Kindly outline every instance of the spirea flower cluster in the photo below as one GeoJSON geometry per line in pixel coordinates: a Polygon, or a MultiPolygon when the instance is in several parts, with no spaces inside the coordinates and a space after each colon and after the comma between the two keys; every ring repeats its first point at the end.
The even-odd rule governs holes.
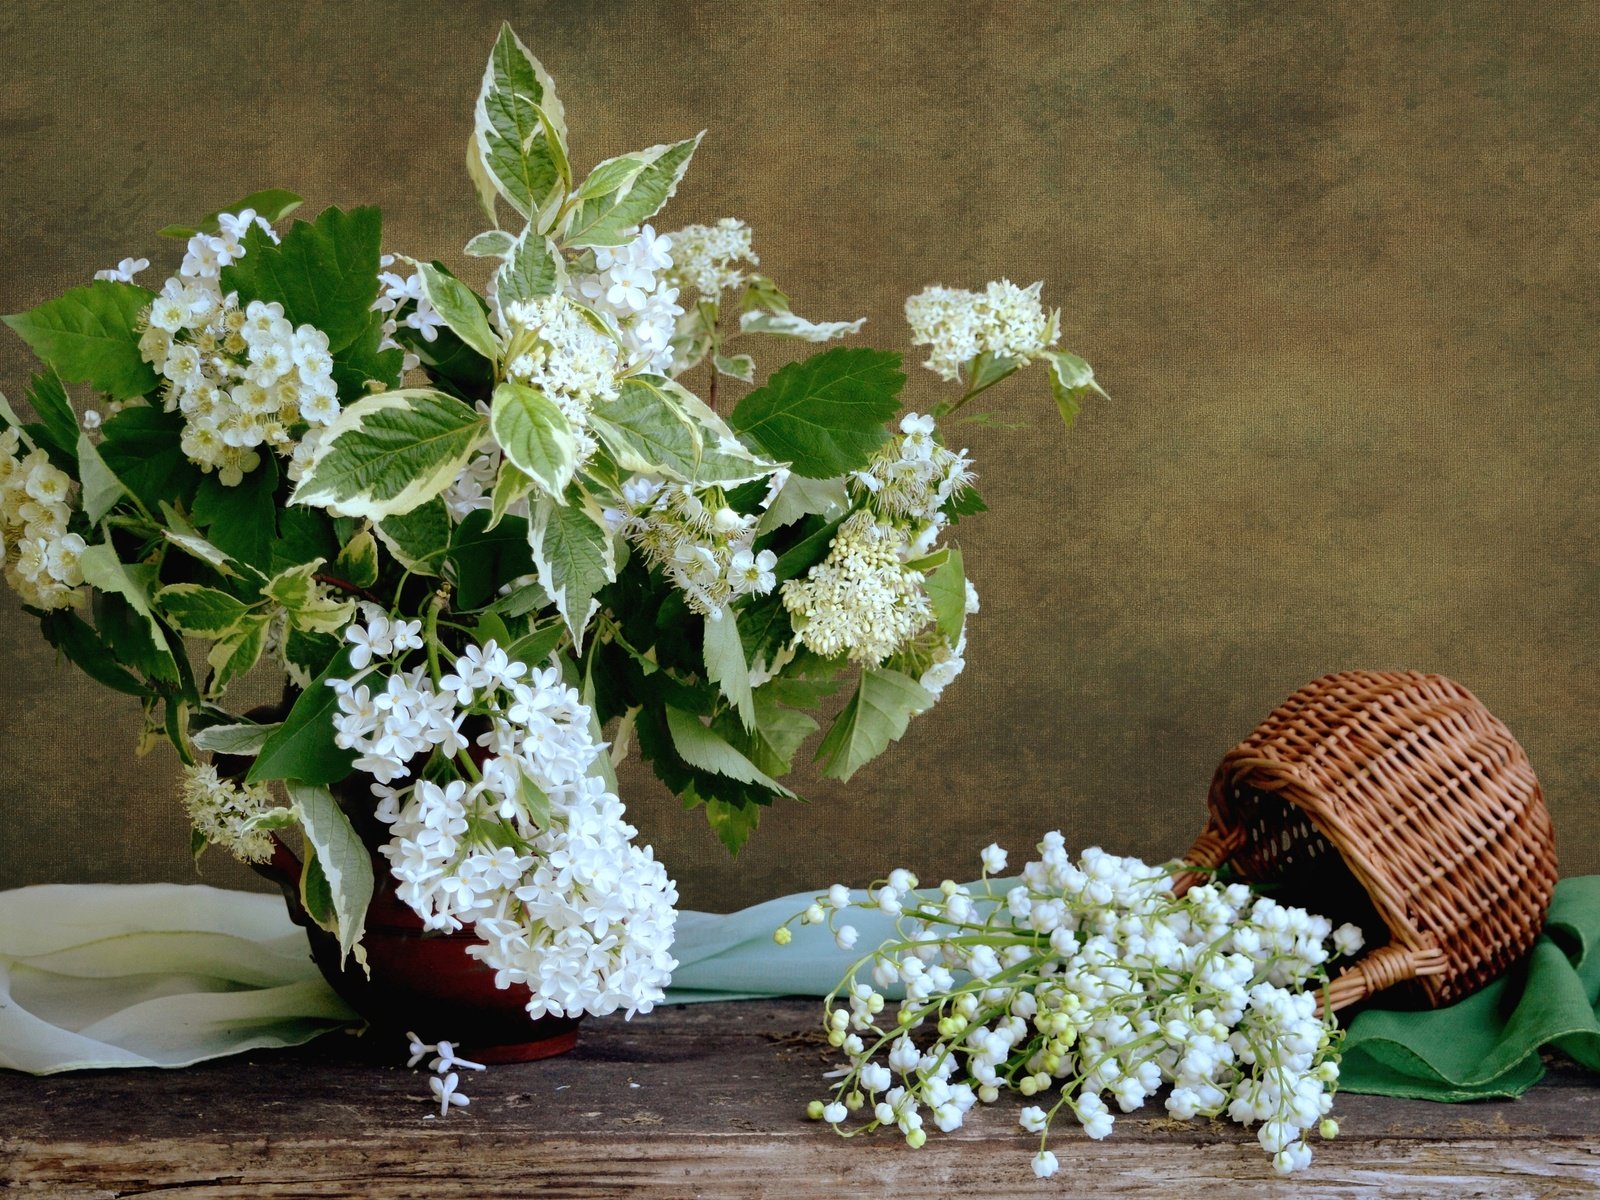
{"type": "Polygon", "coordinates": [[[272,859],[273,848],[268,822],[277,817],[286,817],[288,810],[277,803],[267,784],[241,784],[220,777],[213,765],[185,767],[181,793],[182,800],[194,828],[209,843],[220,845],[241,861],[257,863],[272,859]]]}
{"type": "Polygon", "coordinates": [[[7,581],[26,605],[46,611],[71,605],[75,591],[84,581],[79,560],[86,546],[82,537],[68,531],[71,478],[52,464],[43,450],[35,448],[22,455],[20,436],[15,429],[0,430],[0,555],[7,581]]]}
{"type": "Polygon", "coordinates": [[[672,277],[681,288],[694,290],[704,297],[717,297],[724,291],[739,287],[745,281],[745,273],[735,265],[740,262],[758,266],[759,260],[752,248],[752,230],[743,221],[733,218],[723,218],[714,225],[689,225],[672,234],[672,277]]]}
{"type": "Polygon", "coordinates": [[[643,554],[650,565],[662,571],[683,594],[689,609],[717,620],[728,603],[741,596],[768,594],[775,584],[776,555],[771,550],[752,551],[758,517],[753,514],[740,514],[727,505],[719,488],[699,492],[687,485],[637,476],[624,485],[623,498],[628,508],[607,514],[613,525],[643,554]]]}
{"type": "Polygon", "coordinates": [[[381,849],[399,886],[396,893],[434,930],[472,928],[484,943],[468,951],[495,970],[497,987],[527,986],[530,1016],[645,1012],[661,999],[673,968],[676,890],[650,849],[636,846],[620,799],[589,771],[604,748],[591,737],[590,711],[553,668],[540,670],[512,660],[494,642],[466,647],[449,672],[435,679],[427,665],[405,670],[404,661],[421,642],[413,622],[397,621],[370,604],[346,633],[357,676],[329,681],[337,696],[337,743],[358,752],[356,767],[375,778],[376,817],[390,827],[391,838],[381,849]],[[436,751],[459,771],[418,774],[436,751]]]}
{"type": "Polygon", "coordinates": [[[647,224],[628,242],[618,247],[601,247],[593,251],[595,272],[573,276],[568,285],[575,298],[614,321],[629,368],[665,375],[671,368],[673,355],[670,343],[683,308],[677,303],[679,291],[672,277],[674,239],[658,234],[647,224]]]}
{"type": "Polygon", "coordinates": [[[877,666],[916,636],[932,620],[932,610],[924,590],[925,575],[904,565],[910,554],[910,540],[898,525],[879,519],[870,509],[860,509],[847,518],[836,532],[826,558],[803,577],[785,583],[781,593],[799,641],[825,659],[842,655],[870,667],[877,666]]]}
{"type": "Polygon", "coordinates": [[[1174,1118],[1224,1117],[1253,1126],[1276,1171],[1285,1175],[1309,1163],[1311,1130],[1330,1138],[1338,1128],[1328,1117],[1338,1076],[1336,1023],[1317,1014],[1315,987],[1325,979],[1329,939],[1344,954],[1360,948],[1360,931],[1257,896],[1242,885],[1196,887],[1177,899],[1165,870],[1089,848],[1074,862],[1054,831],[1009,887],[988,878],[1006,868],[1006,853],[994,845],[983,851],[984,881],[967,887],[946,880],[936,892],[918,893],[916,877],[898,869],[859,900],[837,884],[798,918],[802,924],[829,924],[842,947],[855,944],[856,930],[841,920],[849,908],[871,908],[896,916],[899,936],[860,959],[825,1004],[827,1037],[850,1061],[829,1099],[812,1102],[809,1112],[846,1136],[894,1126],[914,1148],[925,1143],[927,1123],[947,1133],[961,1126],[969,1109],[1013,1090],[1032,1102],[1019,1113],[1019,1125],[1041,1139],[1032,1169],[1047,1177],[1059,1166],[1047,1140],[1054,1120],[1069,1116],[1093,1139],[1113,1131],[1112,1107],[1131,1113],[1169,1084],[1165,1107],[1174,1118]],[[905,998],[892,1007],[885,993],[899,987],[905,998]]]}
{"type": "Polygon", "coordinates": [[[982,352],[1026,364],[1058,339],[1057,317],[1045,313],[1040,302],[1041,282],[1022,289],[1008,280],[990,282],[982,293],[934,285],[906,300],[905,313],[913,333],[913,344],[930,346],[930,358],[923,364],[947,381],[958,381],[965,365],[982,352]]]}
{"type": "Polygon", "coordinates": [[[580,466],[593,454],[598,445],[588,425],[588,414],[596,403],[614,400],[617,396],[617,377],[621,368],[618,341],[594,327],[575,304],[562,295],[506,304],[504,311],[508,340],[506,375],[509,379],[538,389],[559,407],[571,427],[577,446],[577,459],[580,466]]]}
{"type": "Polygon", "coordinates": [[[949,500],[973,481],[972,462],[966,451],[952,451],[937,441],[935,417],[910,412],[901,419],[899,436],[886,440],[866,468],[854,474],[851,483],[870,509],[884,518],[901,522],[913,531],[912,554],[925,554],[948,521],[942,510],[949,500]]]}

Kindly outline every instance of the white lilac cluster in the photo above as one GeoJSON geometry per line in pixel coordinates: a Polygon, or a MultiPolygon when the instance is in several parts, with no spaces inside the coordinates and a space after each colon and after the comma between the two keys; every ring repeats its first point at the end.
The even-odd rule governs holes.
{"type": "Polygon", "coordinates": [[[781,595],[799,641],[815,653],[828,659],[842,655],[873,668],[907,644],[932,620],[932,609],[923,587],[925,576],[905,564],[912,555],[909,537],[900,525],[879,518],[871,509],[860,509],[847,518],[836,531],[827,556],[803,577],[785,583],[781,595]]]}
{"type": "Polygon", "coordinates": [[[22,456],[19,431],[9,428],[0,432],[0,556],[8,583],[28,606],[46,611],[71,605],[76,588],[84,582],[79,560],[87,545],[81,536],[68,532],[71,477],[50,463],[44,451],[35,447],[22,456]]]}
{"type": "MultiPolygon", "coordinates": [[[[395,255],[385,255],[380,258],[379,294],[371,310],[385,314],[379,350],[404,349],[395,338],[402,324],[416,333],[429,343],[436,341],[439,329],[446,324],[423,293],[421,275],[415,272],[404,276],[391,269],[396,261],[395,255]],[[409,305],[402,321],[399,313],[409,305]]],[[[408,373],[419,365],[420,360],[416,354],[405,350],[401,370],[408,373]]]]}
{"type": "Polygon", "coordinates": [[[186,767],[182,787],[182,800],[194,829],[209,843],[221,846],[241,861],[259,863],[272,858],[273,846],[268,827],[287,818],[288,809],[277,804],[267,784],[241,784],[220,777],[213,765],[186,767]]]}
{"type": "Polygon", "coordinates": [[[1022,289],[1008,280],[990,282],[982,293],[934,285],[907,299],[905,313],[913,333],[913,345],[930,345],[930,356],[924,365],[949,382],[958,380],[965,365],[982,352],[1026,363],[1057,341],[1058,316],[1045,313],[1040,302],[1041,282],[1022,289]]]}
{"type": "Polygon", "coordinates": [[[724,291],[736,288],[744,281],[746,275],[735,265],[740,262],[758,265],[759,260],[752,248],[752,231],[744,222],[735,218],[723,218],[714,225],[689,225],[673,233],[671,278],[683,289],[691,289],[706,298],[716,298],[724,291]]]}
{"type": "Polygon", "coordinates": [[[1166,870],[1090,848],[1074,861],[1054,831],[1010,887],[988,878],[1006,869],[1006,853],[993,844],[983,852],[984,880],[918,893],[916,877],[899,869],[858,900],[838,884],[797,918],[804,924],[829,924],[842,947],[854,946],[857,931],[840,919],[851,906],[895,915],[899,936],[859,960],[824,1004],[829,1042],[847,1052],[849,1063],[829,1100],[812,1102],[809,1112],[847,1135],[895,1126],[914,1148],[924,1143],[926,1122],[946,1132],[959,1128],[974,1102],[992,1103],[1007,1089],[1033,1101],[1018,1116],[1023,1129],[1042,1138],[1032,1169],[1047,1177],[1059,1166],[1046,1144],[1052,1121],[1065,1110],[1091,1138],[1105,1138],[1115,1125],[1110,1105],[1130,1113],[1170,1084],[1164,1107],[1177,1119],[1226,1116],[1247,1125],[1259,1123],[1258,1139],[1280,1174],[1310,1162],[1309,1130],[1333,1137],[1338,1127],[1328,1116],[1338,1075],[1336,1023],[1318,1014],[1315,988],[1325,979],[1329,937],[1340,954],[1360,949],[1360,931],[1257,896],[1242,885],[1196,887],[1176,899],[1166,870]],[[904,999],[891,1010],[884,992],[903,987],[904,999]]]}
{"type": "Polygon", "coordinates": [[[164,408],[184,414],[185,426],[181,441],[184,454],[205,472],[216,471],[223,486],[236,486],[259,465],[262,446],[286,456],[296,455],[303,432],[330,424],[340,411],[327,335],[308,324],[292,325],[280,304],[253,301],[241,308],[236,294],[221,295],[218,284],[221,268],[244,257],[243,234],[254,224],[276,240],[268,223],[249,210],[219,217],[220,233],[192,237],[179,275],[169,278],[143,317],[145,327],[139,342],[140,355],[164,377],[164,408]]]}
{"type": "Polygon", "coordinates": [[[577,459],[580,466],[593,454],[598,445],[588,425],[588,414],[596,403],[614,400],[618,396],[619,346],[615,339],[595,328],[574,303],[562,295],[510,303],[503,309],[508,339],[506,378],[538,389],[557,405],[570,425],[577,444],[577,459]]]}
{"type": "Polygon", "coordinates": [[[362,619],[346,631],[357,675],[328,681],[337,694],[337,744],[358,752],[356,767],[374,777],[378,819],[390,827],[391,839],[382,849],[399,884],[397,893],[431,929],[454,930],[470,925],[483,943],[468,951],[495,970],[497,987],[528,986],[532,1016],[647,1012],[662,997],[673,967],[676,889],[649,848],[636,846],[620,799],[589,771],[603,748],[591,735],[590,711],[554,669],[533,669],[508,657],[494,642],[467,646],[449,673],[434,679],[426,666],[405,670],[402,662],[421,642],[414,622],[395,621],[375,606],[365,605],[362,619]],[[421,766],[430,760],[450,768],[420,777],[421,766]]]}
{"type": "Polygon", "coordinates": [[[574,298],[610,318],[617,328],[628,369],[661,374],[670,370],[673,355],[670,343],[683,308],[677,303],[679,291],[672,278],[674,239],[656,234],[652,226],[646,225],[622,246],[597,248],[593,253],[595,272],[573,276],[568,283],[574,298]]]}
{"type": "Polygon", "coordinates": [[[690,610],[718,620],[727,605],[742,595],[767,595],[775,585],[776,556],[771,550],[753,551],[758,517],[733,511],[718,490],[696,491],[692,486],[637,476],[624,485],[622,493],[626,509],[607,510],[607,520],[683,593],[690,610]]]}

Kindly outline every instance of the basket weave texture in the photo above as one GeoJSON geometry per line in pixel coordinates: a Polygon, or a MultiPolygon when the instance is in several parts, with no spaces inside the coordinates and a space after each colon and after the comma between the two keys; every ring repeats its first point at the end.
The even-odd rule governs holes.
{"type": "MultiPolygon", "coordinates": [[[[1402,984],[1411,1002],[1436,1007],[1456,1001],[1498,976],[1529,950],[1542,927],[1558,872],[1552,828],[1539,785],[1525,753],[1507,729],[1462,685],[1439,675],[1355,671],[1326,676],[1297,691],[1221,761],[1210,786],[1208,825],[1184,859],[1202,869],[1228,865],[1248,882],[1279,885],[1285,900],[1364,927],[1370,949],[1332,981],[1327,1003],[1334,1010],[1402,984]]],[[[1203,871],[1181,874],[1174,882],[1180,893],[1208,876],[1203,871]]]]}

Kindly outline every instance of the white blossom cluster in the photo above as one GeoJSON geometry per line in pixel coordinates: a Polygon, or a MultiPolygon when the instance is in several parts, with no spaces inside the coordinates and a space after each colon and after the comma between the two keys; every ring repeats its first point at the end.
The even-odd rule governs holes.
{"type": "Polygon", "coordinates": [[[596,403],[610,401],[617,398],[617,377],[621,367],[617,340],[595,328],[572,301],[561,295],[507,304],[503,310],[509,342],[506,378],[538,389],[557,405],[567,419],[577,443],[577,459],[580,466],[593,454],[598,445],[588,425],[588,414],[596,403]]]}
{"type": "Polygon", "coordinates": [[[941,510],[951,497],[968,487],[973,478],[972,461],[965,450],[952,451],[935,440],[936,422],[934,416],[908,413],[900,420],[900,435],[887,440],[875,453],[869,465],[851,477],[852,484],[873,511],[884,518],[905,522],[914,532],[913,553],[926,553],[948,520],[941,510]]]}
{"type": "Polygon", "coordinates": [[[305,429],[326,426],[340,413],[327,336],[309,324],[291,325],[281,304],[252,301],[241,309],[236,294],[221,295],[218,284],[221,269],[244,257],[243,235],[253,224],[277,240],[269,225],[248,209],[236,215],[222,214],[218,235],[196,234],[190,241],[179,275],[169,278],[145,314],[140,355],[164,377],[164,408],[184,414],[183,452],[205,472],[216,471],[223,486],[236,486],[259,465],[262,446],[287,456],[295,455],[305,429]]]}
{"type": "Polygon", "coordinates": [[[574,298],[611,319],[617,328],[628,368],[661,374],[670,370],[673,355],[670,343],[683,308],[677,303],[679,291],[670,274],[673,264],[674,239],[658,234],[647,224],[627,243],[614,247],[600,247],[593,251],[595,272],[572,276],[568,283],[574,298]]]}
{"type": "Polygon", "coordinates": [[[397,893],[433,930],[472,927],[484,944],[468,951],[495,970],[497,987],[528,986],[530,1016],[647,1012],[662,997],[672,969],[676,890],[650,848],[636,846],[620,799],[589,771],[603,747],[591,736],[590,711],[554,668],[535,670],[511,659],[494,643],[467,646],[449,673],[432,680],[427,667],[402,668],[418,639],[412,626],[369,604],[345,636],[368,671],[328,682],[338,695],[337,744],[358,751],[356,766],[374,777],[378,819],[390,826],[391,838],[382,850],[399,885],[397,893]],[[466,777],[417,776],[435,750],[460,767],[466,777]]]}
{"type": "Polygon", "coordinates": [[[185,767],[181,794],[184,805],[193,826],[209,843],[221,846],[241,861],[258,863],[268,861],[273,853],[271,836],[262,823],[268,819],[287,815],[287,810],[276,802],[268,786],[263,783],[241,785],[219,776],[213,765],[185,767]]]}
{"type": "MultiPolygon", "coordinates": [[[[418,333],[427,342],[432,343],[437,339],[438,329],[446,325],[423,292],[421,274],[416,272],[405,276],[391,269],[396,261],[395,255],[385,255],[380,258],[379,294],[371,309],[385,314],[379,350],[404,349],[395,338],[402,324],[418,333]],[[399,314],[407,305],[411,306],[402,320],[399,314]]],[[[408,373],[419,365],[420,360],[416,354],[405,350],[401,370],[408,373]]]]}
{"type": "Polygon", "coordinates": [[[911,641],[932,619],[932,609],[923,588],[926,576],[905,566],[912,546],[905,531],[896,524],[879,519],[870,509],[858,509],[839,526],[826,557],[803,577],[786,582],[781,593],[799,641],[825,659],[842,655],[873,668],[911,641]]]}
{"type": "Polygon", "coordinates": [[[759,260],[752,248],[752,231],[744,222],[735,218],[723,218],[714,225],[689,225],[672,234],[672,261],[671,276],[680,288],[693,290],[704,297],[714,298],[724,291],[736,288],[744,281],[745,275],[735,264],[742,262],[758,266],[759,260]]]}
{"type": "Polygon", "coordinates": [[[84,582],[79,560],[87,545],[80,535],[68,532],[71,477],[50,463],[44,451],[35,447],[22,456],[19,431],[10,428],[0,431],[0,556],[8,583],[28,606],[46,611],[71,605],[75,589],[84,582]]]}
{"type": "Polygon", "coordinates": [[[682,592],[691,610],[717,620],[726,606],[740,596],[768,594],[775,585],[776,556],[771,550],[753,551],[758,517],[737,512],[723,502],[719,491],[698,492],[691,486],[637,475],[622,487],[626,510],[607,510],[607,520],[682,592]]]}
{"type": "Polygon", "coordinates": [[[1330,936],[1338,953],[1353,954],[1361,945],[1360,931],[1257,896],[1243,885],[1203,885],[1175,899],[1166,870],[1090,848],[1074,861],[1052,831],[1012,887],[988,879],[1006,868],[1006,853],[993,844],[982,853],[985,877],[977,886],[944,882],[937,891],[918,893],[916,876],[898,869],[859,900],[837,884],[798,917],[804,925],[828,922],[841,946],[852,947],[858,934],[840,918],[852,906],[897,916],[899,936],[861,959],[825,1003],[829,1043],[846,1051],[850,1064],[828,1101],[813,1101],[808,1111],[848,1135],[896,1126],[914,1148],[923,1144],[927,1121],[947,1132],[959,1128],[974,1102],[993,1103],[1005,1089],[1035,1101],[1019,1113],[1021,1128],[1042,1138],[1032,1166],[1038,1176],[1052,1176],[1059,1166],[1046,1144],[1052,1121],[1065,1110],[1091,1138],[1105,1138],[1115,1125],[1109,1104],[1130,1113],[1170,1084],[1165,1107],[1174,1118],[1221,1117],[1259,1126],[1258,1140],[1282,1175],[1310,1162],[1309,1131],[1331,1138],[1338,1127],[1328,1116],[1338,1075],[1335,1022],[1317,1015],[1315,987],[1325,978],[1330,936]],[[903,986],[905,999],[889,1011],[884,991],[903,986]],[[855,982],[865,968],[872,983],[855,982]]]}
{"type": "Polygon", "coordinates": [[[1024,364],[1058,340],[1057,317],[1045,313],[1040,302],[1041,282],[1022,288],[1006,280],[989,283],[983,293],[934,285],[907,299],[905,312],[913,333],[913,345],[930,345],[930,356],[924,365],[949,382],[958,380],[965,365],[982,352],[1013,359],[1024,364]]]}

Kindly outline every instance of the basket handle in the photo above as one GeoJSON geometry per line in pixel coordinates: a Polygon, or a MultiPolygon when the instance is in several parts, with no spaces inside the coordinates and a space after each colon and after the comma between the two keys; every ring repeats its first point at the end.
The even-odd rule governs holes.
{"type": "Polygon", "coordinates": [[[1436,946],[1415,948],[1390,943],[1368,953],[1333,979],[1324,996],[1319,999],[1319,1011],[1338,1011],[1407,980],[1423,976],[1443,974],[1447,965],[1444,951],[1436,946]]]}
{"type": "Polygon", "coordinates": [[[1213,821],[1197,838],[1187,853],[1182,857],[1182,861],[1201,869],[1180,872],[1173,877],[1172,890],[1175,895],[1181,897],[1192,887],[1203,882],[1210,877],[1211,871],[1227,862],[1244,839],[1243,829],[1223,830],[1213,821]]]}

